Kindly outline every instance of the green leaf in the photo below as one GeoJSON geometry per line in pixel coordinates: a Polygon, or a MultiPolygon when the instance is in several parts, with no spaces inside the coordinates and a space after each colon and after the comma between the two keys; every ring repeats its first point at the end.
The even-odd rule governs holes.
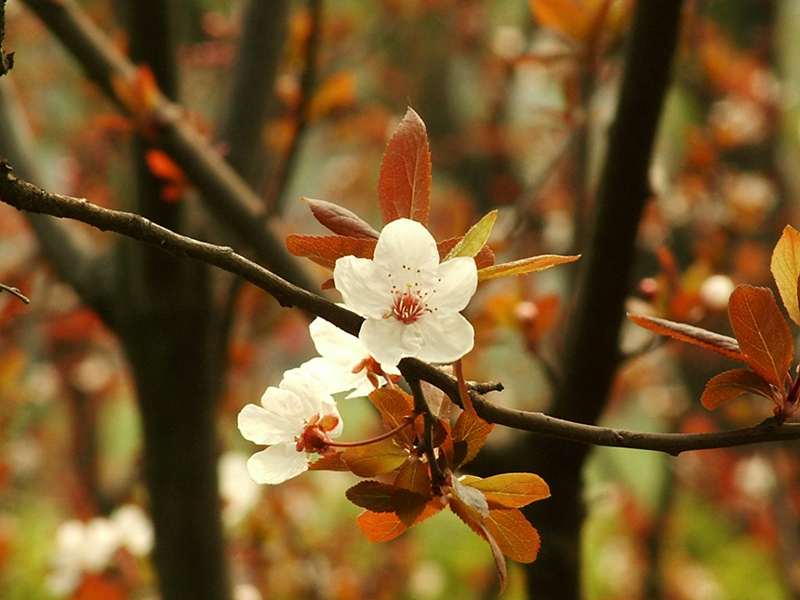
{"type": "Polygon", "coordinates": [[[469,229],[465,235],[449,252],[443,260],[446,261],[456,257],[476,257],[488,240],[497,218],[498,212],[496,209],[488,213],[469,229]]]}
{"type": "Polygon", "coordinates": [[[544,270],[556,265],[573,262],[579,259],[580,255],[565,256],[557,255],[539,255],[541,256],[530,257],[510,262],[483,268],[478,271],[478,280],[483,281],[500,277],[521,275],[544,270]]]}

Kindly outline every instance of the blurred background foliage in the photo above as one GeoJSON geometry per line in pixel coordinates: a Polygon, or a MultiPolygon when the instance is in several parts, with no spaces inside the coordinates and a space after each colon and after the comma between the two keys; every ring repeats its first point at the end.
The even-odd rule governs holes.
{"type": "MultiPolygon", "coordinates": [[[[607,125],[612,116],[631,1],[615,0],[603,20],[596,19],[602,0],[338,0],[324,4],[317,24],[303,1],[291,2],[288,32],[264,135],[261,197],[272,202],[280,232],[321,233],[300,196],[320,198],[346,206],[377,227],[376,177],[386,139],[410,104],[427,123],[433,157],[432,231],[439,240],[458,235],[490,208],[501,209],[492,245],[503,258],[580,251],[607,125]],[[309,32],[320,27],[312,94],[302,88],[309,32]],[[270,188],[296,142],[297,152],[283,190],[270,188]],[[298,128],[297,108],[307,101],[307,122],[298,128]]],[[[724,305],[736,283],[770,285],[769,254],[784,224],[797,224],[800,93],[800,5],[792,0],[695,0],[687,4],[682,38],[651,176],[654,195],[640,229],[638,276],[629,307],[729,334],[724,305]]],[[[0,294],[0,595],[4,598],[156,598],[157,593],[149,561],[124,548],[67,592],[53,584],[59,526],[73,518],[86,522],[126,504],[148,505],[140,476],[140,430],[127,363],[114,336],[47,267],[22,214],[0,205],[0,281],[18,287],[34,301],[27,307],[9,294],[0,294]]],[[[276,488],[255,488],[241,465],[254,448],[239,437],[234,417],[284,373],[314,354],[305,319],[245,283],[236,297],[219,429],[221,489],[235,600],[270,598],[486,598],[497,592],[490,552],[451,514],[437,516],[391,543],[372,547],[355,526],[358,510],[343,498],[354,479],[345,473],[310,473],[276,488]]],[[[800,465],[796,443],[698,452],[676,458],[638,451],[596,448],[584,473],[589,516],[584,529],[583,575],[587,600],[796,598],[800,595],[800,465]]],[[[20,2],[8,2],[5,48],[16,52],[16,66],[3,85],[14,87],[18,124],[27,129],[46,188],[122,209],[134,207],[130,138],[134,128],[86,79],[67,53],[20,2]]],[[[507,390],[494,400],[522,409],[546,411],[574,271],[561,267],[541,274],[482,287],[466,312],[476,329],[476,349],[465,361],[469,379],[502,380],[507,390]]],[[[620,340],[629,356],[619,373],[602,423],[642,431],[709,431],[753,424],[770,413],[766,403],[744,397],[712,415],[698,405],[704,382],[727,365],[712,353],[655,339],[631,326],[620,340]]],[[[211,141],[226,100],[243,3],[229,0],[180,0],[180,100],[195,128],[211,141]]],[[[348,440],[368,436],[380,425],[365,401],[341,401],[348,440]]],[[[121,49],[126,45],[113,2],[85,0],[79,3],[121,49]]],[[[155,172],[173,180],[190,203],[194,192],[167,161],[156,159],[155,172]]],[[[525,597],[521,572],[512,567],[508,600],[525,597]]],[[[515,433],[497,430],[489,443],[501,448],[515,433]]],[[[85,228],[90,244],[107,245],[110,237],[85,228]]],[[[318,282],[328,276],[309,263],[306,267],[318,282]]]]}

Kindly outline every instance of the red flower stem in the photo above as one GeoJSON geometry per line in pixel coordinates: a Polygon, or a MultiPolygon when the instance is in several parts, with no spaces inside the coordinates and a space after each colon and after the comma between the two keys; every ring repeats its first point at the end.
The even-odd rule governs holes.
{"type": "Polygon", "coordinates": [[[404,418],[403,422],[399,425],[391,430],[373,438],[367,440],[352,442],[340,442],[328,441],[327,445],[335,447],[356,447],[363,446],[378,442],[391,437],[397,434],[403,429],[413,423],[413,422],[417,414],[413,414],[404,418]]]}

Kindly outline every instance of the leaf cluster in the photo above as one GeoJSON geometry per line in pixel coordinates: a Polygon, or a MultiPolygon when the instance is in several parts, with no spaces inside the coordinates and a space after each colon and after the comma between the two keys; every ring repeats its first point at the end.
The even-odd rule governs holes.
{"type": "MultiPolygon", "coordinates": [[[[736,368],[716,375],[707,383],[701,399],[703,405],[710,411],[746,393],[762,396],[773,402],[776,420],[782,423],[797,411],[800,392],[800,376],[791,370],[794,360],[794,338],[770,288],[739,284],[731,294],[728,306],[728,317],[735,337],[725,336],[697,327],[664,319],[640,315],[628,315],[632,321],[651,331],[710,349],[727,358],[745,363],[749,369],[736,368]]],[[[787,224],[773,251],[771,261],[771,271],[784,306],[790,318],[796,325],[800,325],[800,302],[798,288],[800,281],[800,233],[787,224]]]]}

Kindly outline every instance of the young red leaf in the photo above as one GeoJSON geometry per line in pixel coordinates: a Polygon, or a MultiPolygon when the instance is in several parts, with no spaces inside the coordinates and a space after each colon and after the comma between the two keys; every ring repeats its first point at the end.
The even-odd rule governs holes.
{"type": "Polygon", "coordinates": [[[474,459],[488,438],[494,427],[494,424],[490,424],[483,420],[475,414],[465,410],[458,417],[452,429],[452,437],[454,449],[453,463],[452,468],[456,469],[474,459]]]}
{"type": "Polygon", "coordinates": [[[382,161],[379,174],[378,191],[379,203],[384,225],[399,218],[410,218],[427,226],[430,203],[431,167],[429,146],[425,124],[415,111],[409,108],[404,118],[389,140],[382,161]]]}
{"type": "Polygon", "coordinates": [[[549,486],[540,476],[530,473],[507,473],[483,479],[472,476],[466,476],[461,479],[462,485],[474,488],[482,492],[490,509],[520,508],[532,502],[550,497],[549,486]]]}
{"type": "Polygon", "coordinates": [[[530,563],[536,559],[540,546],[540,538],[536,529],[532,526],[518,509],[511,509],[507,510],[490,510],[489,515],[486,519],[486,527],[495,539],[502,552],[511,559],[521,563],[530,563]]]}
{"type": "Polygon", "coordinates": [[[357,215],[345,208],[330,202],[307,198],[302,198],[309,206],[315,218],[324,226],[333,232],[342,236],[375,240],[377,242],[380,234],[357,215]]]}
{"type": "MultiPolygon", "coordinates": [[[[385,426],[390,430],[397,427],[409,416],[413,414],[413,397],[398,388],[378,388],[369,393],[369,399],[382,415],[385,426]]],[[[394,437],[406,447],[412,447],[414,439],[414,428],[409,425],[394,437]]]]}
{"type": "Polygon", "coordinates": [[[682,341],[694,344],[716,352],[730,359],[746,363],[746,359],[736,339],[683,323],[676,322],[660,318],[641,315],[627,314],[628,318],[633,322],[642,327],[658,334],[667,336],[682,341]]]}
{"type": "Polygon", "coordinates": [[[800,325],[800,306],[798,298],[798,286],[800,279],[800,232],[787,224],[772,253],[770,268],[783,302],[790,317],[796,324],[800,325]]]}
{"type": "MultiPolygon", "coordinates": [[[[478,270],[494,265],[495,261],[495,257],[494,253],[489,246],[484,245],[474,258],[478,270]]],[[[437,242],[437,248],[440,258],[440,262],[443,262],[456,245],[463,240],[463,236],[461,237],[449,238],[441,242],[437,242]]]]}
{"type": "Polygon", "coordinates": [[[557,265],[577,261],[581,255],[564,256],[558,255],[539,255],[541,256],[530,257],[506,263],[491,266],[479,269],[478,274],[478,280],[483,281],[500,277],[520,275],[541,271],[557,265]]]}
{"type": "Polygon", "coordinates": [[[729,319],[740,348],[744,354],[746,363],[769,383],[779,388],[783,387],[786,375],[793,361],[794,341],[788,326],[777,304],[772,291],[767,288],[744,285],[740,285],[735,288],[730,297],[728,307],[729,319]]]}
{"type": "Polygon", "coordinates": [[[333,270],[337,259],[343,256],[351,255],[362,258],[373,258],[374,251],[377,241],[370,239],[350,237],[338,235],[320,236],[291,234],[286,237],[286,246],[289,252],[296,256],[305,257],[324,267],[333,270]]]}
{"type": "Polygon", "coordinates": [[[486,522],[479,512],[456,497],[451,497],[449,504],[451,511],[455,514],[471,529],[489,544],[497,570],[501,591],[504,589],[507,579],[507,569],[504,554],[502,550],[494,536],[488,528],[486,522]]]}
{"type": "Polygon", "coordinates": [[[342,454],[342,458],[351,472],[361,477],[372,477],[390,472],[401,466],[409,457],[408,451],[400,447],[390,438],[376,443],[348,448],[342,454]]]}
{"type": "MultiPolygon", "coordinates": [[[[408,528],[394,512],[378,513],[368,510],[360,515],[357,520],[358,525],[369,541],[375,543],[386,542],[399,536],[408,528]]],[[[440,498],[436,496],[427,503],[412,525],[418,524],[442,510],[444,506],[440,498]]]]}
{"type": "Polygon", "coordinates": [[[709,380],[701,397],[701,402],[706,409],[713,410],[733,399],[746,393],[753,393],[775,401],[770,385],[756,372],[744,369],[734,369],[722,373],[709,380]]]}
{"type": "Polygon", "coordinates": [[[355,505],[376,513],[394,512],[394,505],[392,501],[392,486],[375,481],[363,481],[346,490],[345,496],[355,505]]]}

